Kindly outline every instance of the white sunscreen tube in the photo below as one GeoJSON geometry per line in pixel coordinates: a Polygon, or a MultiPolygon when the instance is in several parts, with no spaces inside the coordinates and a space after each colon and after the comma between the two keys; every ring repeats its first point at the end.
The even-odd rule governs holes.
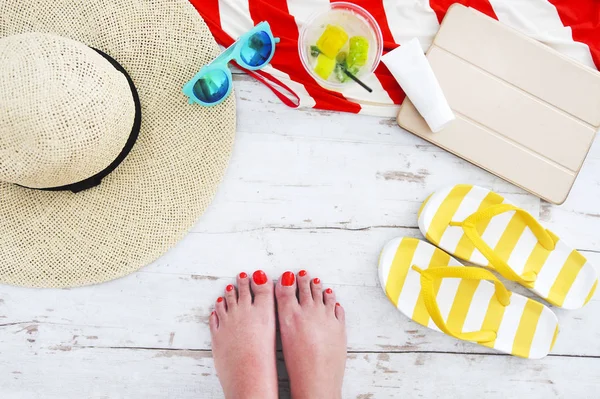
{"type": "Polygon", "coordinates": [[[387,67],[433,132],[439,132],[450,122],[456,118],[447,101],[417,38],[414,38],[383,56],[381,60],[387,67]]]}

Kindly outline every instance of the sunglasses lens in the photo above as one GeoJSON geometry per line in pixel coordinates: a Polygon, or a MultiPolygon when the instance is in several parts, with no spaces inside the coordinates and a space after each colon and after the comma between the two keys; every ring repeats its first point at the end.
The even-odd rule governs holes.
{"type": "Polygon", "coordinates": [[[224,98],[228,91],[230,83],[227,74],[221,70],[213,70],[203,75],[194,85],[193,88],[194,95],[203,102],[209,104],[216,103],[224,98]]]}
{"type": "Polygon", "coordinates": [[[273,44],[270,37],[266,32],[262,31],[254,34],[249,38],[242,48],[241,55],[242,60],[248,65],[254,67],[264,66],[271,55],[273,44]]]}

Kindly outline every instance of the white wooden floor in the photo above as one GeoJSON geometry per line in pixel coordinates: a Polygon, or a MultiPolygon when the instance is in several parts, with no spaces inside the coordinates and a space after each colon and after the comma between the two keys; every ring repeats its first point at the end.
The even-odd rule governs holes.
{"type": "MultiPolygon", "coordinates": [[[[429,193],[445,185],[465,182],[490,187],[525,207],[600,266],[600,145],[597,141],[566,204],[557,208],[397,128],[394,120],[310,110],[293,110],[284,106],[264,87],[246,77],[236,77],[238,104],[238,133],[230,166],[214,203],[188,236],[174,250],[141,271],[120,280],[96,286],[69,290],[32,290],[0,286],[0,398],[86,399],[90,398],[222,398],[211,356],[207,318],[215,299],[238,272],[262,268],[275,277],[286,270],[307,269],[334,290],[346,309],[349,339],[349,358],[343,398],[508,398],[593,398],[600,392],[600,298],[596,298],[581,311],[556,311],[562,328],[553,354],[542,361],[529,361],[498,354],[477,345],[461,342],[419,326],[397,312],[385,297],[376,278],[377,255],[387,240],[400,235],[420,236],[416,221],[417,208],[429,193]]],[[[285,375],[281,375],[281,398],[289,397],[285,375]]],[[[526,292],[517,285],[509,284],[515,291],[526,292]]]]}

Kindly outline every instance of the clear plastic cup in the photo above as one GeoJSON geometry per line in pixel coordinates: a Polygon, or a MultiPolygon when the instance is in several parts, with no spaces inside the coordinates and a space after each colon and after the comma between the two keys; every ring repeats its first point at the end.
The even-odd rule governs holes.
{"type": "MultiPolygon", "coordinates": [[[[312,15],[301,29],[298,43],[300,58],[304,67],[308,72],[320,85],[331,90],[342,91],[349,85],[357,85],[350,79],[340,83],[333,72],[326,81],[315,72],[317,57],[311,55],[311,46],[316,45],[317,41],[328,25],[335,25],[340,27],[350,36],[362,36],[366,38],[369,44],[368,58],[366,64],[360,68],[356,76],[362,78],[374,72],[379,64],[383,49],[383,40],[381,30],[373,16],[363,8],[354,4],[346,2],[334,2],[329,5],[329,9],[312,15]]],[[[341,51],[348,51],[349,44],[347,42],[341,51]]]]}

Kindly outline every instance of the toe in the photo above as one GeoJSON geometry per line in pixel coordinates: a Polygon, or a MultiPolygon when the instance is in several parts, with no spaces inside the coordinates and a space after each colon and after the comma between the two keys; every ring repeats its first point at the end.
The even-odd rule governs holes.
{"type": "Polygon", "coordinates": [[[238,303],[237,292],[234,285],[230,284],[226,286],[225,291],[225,295],[224,295],[228,311],[230,311],[236,308],[237,308],[238,303]]]}
{"type": "Polygon", "coordinates": [[[250,289],[250,280],[246,272],[242,272],[237,276],[238,294],[238,305],[247,305],[251,304],[252,300],[250,289]]]}
{"type": "Polygon", "coordinates": [[[335,294],[331,288],[327,288],[323,293],[324,302],[326,306],[332,310],[334,309],[336,303],[336,299],[335,294]]]}
{"type": "Polygon", "coordinates": [[[258,270],[253,273],[251,287],[254,297],[254,304],[273,303],[273,284],[266,274],[262,270],[258,270]]]}
{"type": "Polygon", "coordinates": [[[335,315],[338,320],[343,323],[345,323],[345,311],[343,307],[338,303],[336,303],[335,306],[335,315]]]}
{"type": "Polygon", "coordinates": [[[217,315],[215,311],[212,311],[209,317],[209,324],[211,335],[215,336],[214,335],[218,330],[218,319],[217,315]]]}
{"type": "Polygon", "coordinates": [[[278,307],[287,306],[298,306],[299,304],[296,294],[296,283],[294,274],[292,272],[286,271],[281,277],[276,285],[276,295],[278,307]]]}
{"type": "Polygon", "coordinates": [[[314,278],[311,282],[311,287],[312,297],[314,301],[315,302],[321,304],[323,303],[323,294],[321,282],[319,278],[314,278]]]}
{"type": "Polygon", "coordinates": [[[225,318],[227,313],[226,304],[226,303],[223,297],[218,297],[216,301],[215,310],[220,322],[222,322],[225,318]]]}
{"type": "Polygon", "coordinates": [[[311,282],[310,277],[305,270],[302,270],[298,273],[297,278],[298,292],[299,300],[301,305],[314,303],[313,302],[311,287],[311,282]]]}

